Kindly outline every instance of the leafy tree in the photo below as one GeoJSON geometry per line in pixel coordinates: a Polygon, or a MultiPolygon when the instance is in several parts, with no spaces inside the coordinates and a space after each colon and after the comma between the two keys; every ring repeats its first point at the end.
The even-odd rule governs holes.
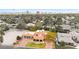
{"type": "Polygon", "coordinates": [[[61,18],[57,18],[56,24],[58,25],[62,25],[63,22],[61,18]]]}
{"type": "Polygon", "coordinates": [[[36,24],[35,24],[38,29],[41,29],[43,24],[43,22],[39,21],[37,21],[36,24]]]}
{"type": "Polygon", "coordinates": [[[10,29],[9,28],[6,24],[2,24],[0,27],[4,30],[2,31],[6,31],[10,29]]]}
{"type": "Polygon", "coordinates": [[[61,41],[60,44],[60,46],[65,47],[66,43],[63,41],[61,41]]]}
{"type": "Polygon", "coordinates": [[[26,24],[22,23],[20,23],[15,27],[18,29],[26,29],[26,24]]]}

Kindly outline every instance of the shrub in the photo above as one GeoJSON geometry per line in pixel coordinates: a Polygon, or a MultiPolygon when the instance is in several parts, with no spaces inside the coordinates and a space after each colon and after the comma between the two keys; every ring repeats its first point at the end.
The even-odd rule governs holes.
{"type": "Polygon", "coordinates": [[[26,43],[26,47],[37,48],[44,48],[46,44],[44,43],[34,44],[36,43],[28,43],[27,45],[26,43]]]}
{"type": "Polygon", "coordinates": [[[16,39],[18,40],[20,40],[23,39],[19,36],[18,35],[16,39]]]}
{"type": "Polygon", "coordinates": [[[6,31],[10,29],[9,28],[6,24],[1,24],[0,27],[4,30],[2,31],[6,31]]]}

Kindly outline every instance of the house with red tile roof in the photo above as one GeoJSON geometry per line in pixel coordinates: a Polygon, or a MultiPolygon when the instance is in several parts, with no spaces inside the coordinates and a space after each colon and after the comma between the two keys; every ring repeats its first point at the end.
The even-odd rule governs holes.
{"type": "Polygon", "coordinates": [[[41,32],[35,32],[33,36],[33,41],[36,43],[44,43],[45,39],[45,33],[41,32]]]}
{"type": "Polygon", "coordinates": [[[48,42],[48,43],[46,42],[45,38],[46,38],[47,33],[45,31],[41,31],[41,32],[40,31],[37,31],[37,32],[28,32],[22,35],[21,40],[18,41],[15,41],[19,43],[14,45],[14,47],[26,47],[29,44],[30,46],[34,47],[34,46],[32,46],[34,44],[35,45],[38,47],[39,46],[43,45],[44,47],[43,48],[54,48],[52,44],[56,44],[52,41],[52,44],[47,44],[51,42],[48,42]],[[33,44],[30,43],[33,43],[33,44]],[[46,45],[47,45],[47,46],[46,45]],[[50,45],[50,46],[49,45],[50,45]],[[48,46],[49,46],[49,47],[48,46]],[[51,46],[51,47],[50,47],[51,46]]]}

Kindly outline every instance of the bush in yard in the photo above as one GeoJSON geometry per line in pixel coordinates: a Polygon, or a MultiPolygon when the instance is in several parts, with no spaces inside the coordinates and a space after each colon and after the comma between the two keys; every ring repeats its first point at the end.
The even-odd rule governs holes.
{"type": "Polygon", "coordinates": [[[73,43],[69,43],[62,41],[58,43],[60,44],[58,45],[59,44],[54,44],[56,45],[55,48],[58,49],[75,49],[74,46],[74,44],[73,43]]]}
{"type": "Polygon", "coordinates": [[[61,41],[60,46],[65,47],[66,43],[63,41],[61,41]]]}
{"type": "Polygon", "coordinates": [[[19,44],[19,42],[14,42],[13,45],[19,44]]]}
{"type": "Polygon", "coordinates": [[[18,35],[16,39],[18,40],[20,40],[23,39],[19,36],[18,35]]]}
{"type": "Polygon", "coordinates": [[[0,42],[3,43],[3,36],[0,36],[0,42]]]}

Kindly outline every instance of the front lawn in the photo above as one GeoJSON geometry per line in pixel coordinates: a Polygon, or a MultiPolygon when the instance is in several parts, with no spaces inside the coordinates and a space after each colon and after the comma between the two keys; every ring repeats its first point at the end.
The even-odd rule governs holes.
{"type": "Polygon", "coordinates": [[[26,47],[37,48],[44,48],[45,47],[45,43],[41,43],[37,44],[33,43],[30,43],[26,44],[26,47]]]}
{"type": "Polygon", "coordinates": [[[13,45],[20,44],[19,42],[14,42],[13,45]]]}

